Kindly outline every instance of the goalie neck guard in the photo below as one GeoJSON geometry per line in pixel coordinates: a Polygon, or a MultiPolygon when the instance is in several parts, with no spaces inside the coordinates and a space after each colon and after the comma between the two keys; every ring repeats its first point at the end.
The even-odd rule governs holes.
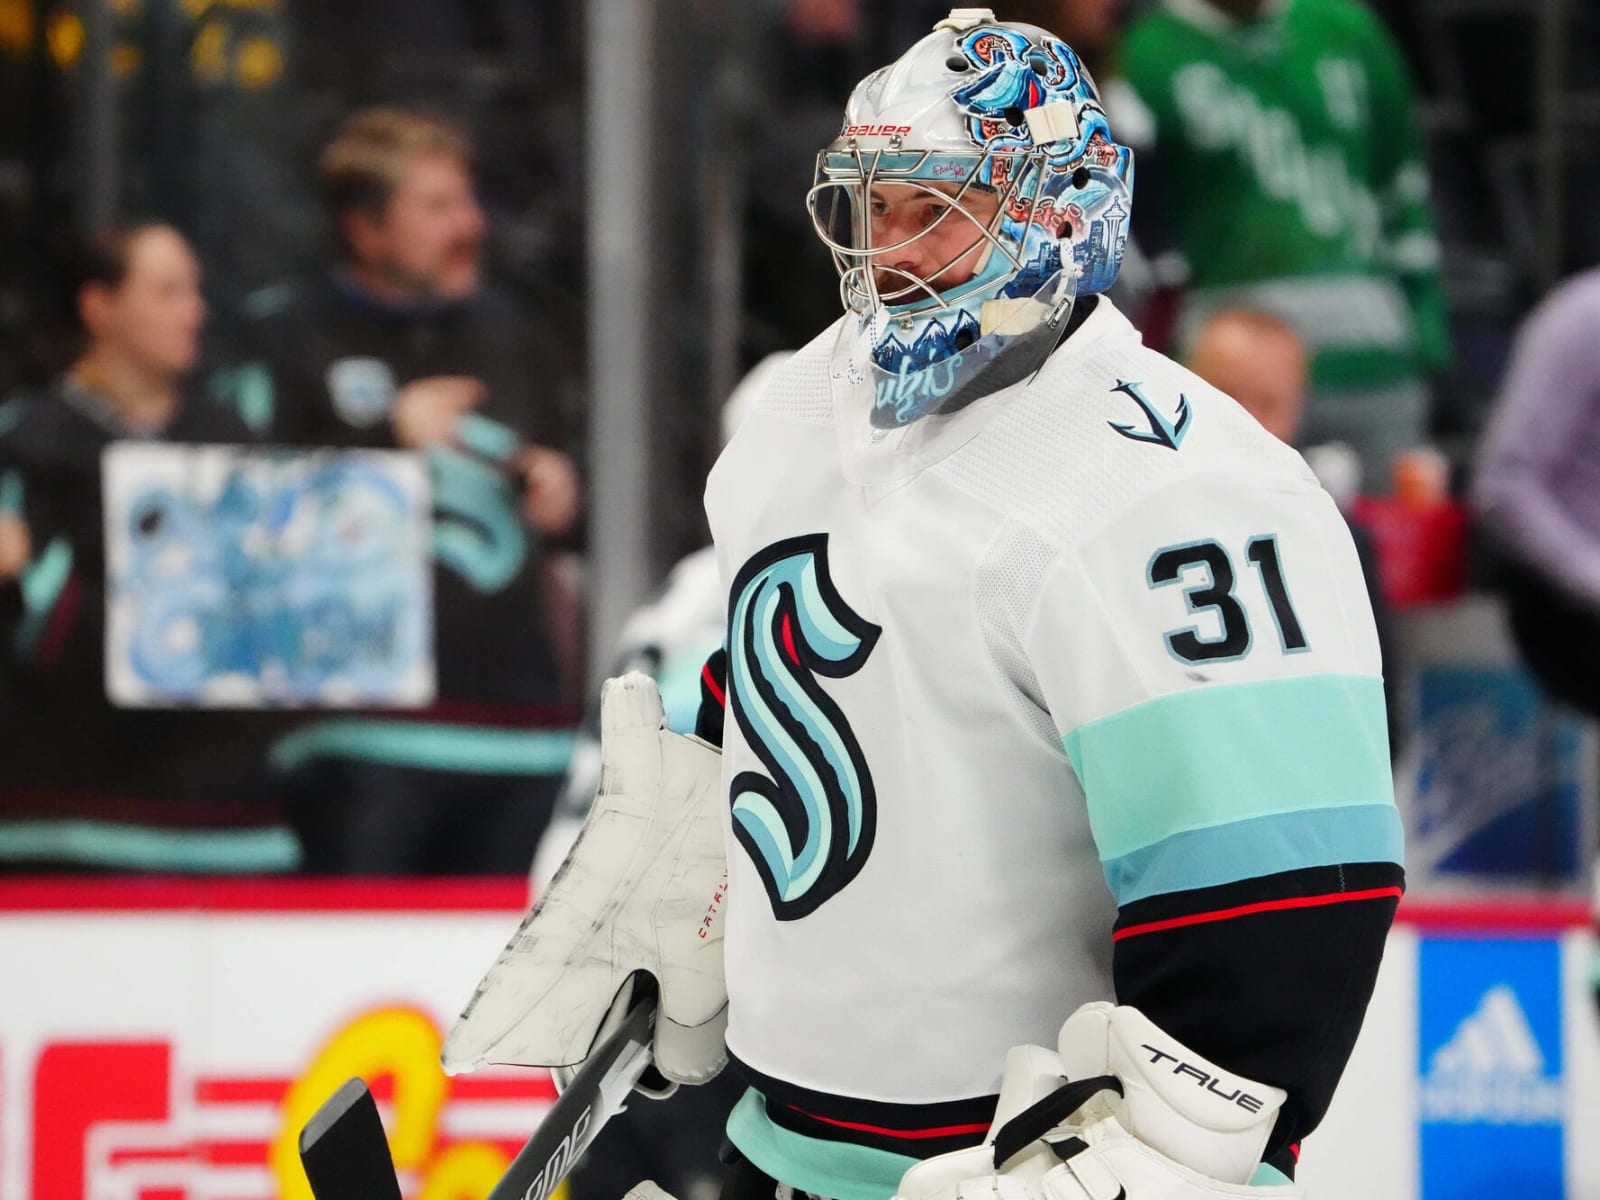
{"type": "Polygon", "coordinates": [[[841,134],[820,153],[808,205],[817,232],[834,256],[847,315],[832,370],[863,406],[876,441],[932,414],[950,414],[1033,373],[1057,342],[1076,295],[1105,291],[1117,276],[1127,236],[1133,171],[1132,152],[1113,140],[1092,79],[1069,46],[1040,27],[996,21],[989,10],[958,9],[897,61],[862,80],[849,99],[841,134]],[[906,237],[885,218],[893,201],[926,198],[919,225],[906,237]]]}

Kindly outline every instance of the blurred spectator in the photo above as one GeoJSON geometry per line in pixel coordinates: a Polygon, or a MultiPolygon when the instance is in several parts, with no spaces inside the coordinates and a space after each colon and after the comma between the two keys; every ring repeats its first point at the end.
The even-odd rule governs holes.
{"type": "Polygon", "coordinates": [[[16,397],[0,408],[0,700],[8,738],[0,778],[0,864],[33,866],[219,870],[283,869],[294,865],[294,846],[275,821],[259,781],[262,718],[241,713],[118,709],[108,700],[105,681],[106,563],[101,461],[104,449],[125,440],[239,443],[250,435],[231,414],[188,396],[183,382],[195,363],[206,312],[198,264],[186,240],[171,227],[153,223],[108,230],[90,238],[66,269],[68,314],[80,341],[71,365],[40,392],[16,397]]]}
{"type": "Polygon", "coordinates": [[[803,42],[821,43],[854,41],[862,35],[862,16],[858,0],[789,0],[786,18],[789,31],[803,42]]]}
{"type": "Polygon", "coordinates": [[[1591,715],[1600,716],[1600,269],[1570,279],[1539,306],[1520,329],[1508,377],[1482,447],[1472,495],[1483,526],[1506,561],[1504,573],[1513,636],[1530,670],[1551,695],[1591,715]]]}
{"type": "Polygon", "coordinates": [[[1339,440],[1357,450],[1367,492],[1388,492],[1393,456],[1427,440],[1429,375],[1447,359],[1447,333],[1434,230],[1409,77],[1388,35],[1373,14],[1354,0],[1166,0],[1132,26],[1123,45],[1123,71],[1155,121],[1155,148],[1140,158],[1136,224],[1146,252],[1165,264],[1161,277],[1184,287],[1176,339],[1185,350],[1209,314],[1237,304],[1276,313],[1293,323],[1311,352],[1311,389],[1301,437],[1307,444],[1339,440]]]}
{"type": "MultiPolygon", "coordinates": [[[[1198,329],[1187,365],[1198,375],[1239,402],[1268,432],[1288,444],[1298,444],[1305,407],[1308,377],[1306,347],[1293,327],[1272,315],[1241,308],[1229,308],[1214,313],[1198,329]]],[[[1384,672],[1391,755],[1398,755],[1400,744],[1400,666],[1393,634],[1393,619],[1380,585],[1376,549],[1370,533],[1352,520],[1350,526],[1376,621],[1384,672]]],[[[1313,468],[1343,461],[1338,446],[1306,448],[1306,458],[1313,468]]],[[[1342,480],[1323,481],[1342,509],[1351,497],[1338,494],[1342,480]]]]}
{"type": "Polygon", "coordinates": [[[1203,378],[1238,401],[1269,432],[1283,442],[1295,444],[1304,412],[1307,381],[1307,358],[1303,342],[1292,327],[1273,316],[1247,309],[1231,308],[1216,313],[1203,324],[1195,338],[1187,365],[1203,378]]]}
{"type": "MultiPolygon", "coordinates": [[[[1600,270],[1591,270],[1566,281],[1529,316],[1518,333],[1511,366],[1481,450],[1472,496],[1483,526],[1503,560],[1501,573],[1513,637],[1527,667],[1548,694],[1593,718],[1600,717],[1600,432],[1600,270]]],[[[1600,957],[1598,953],[1590,976],[1596,999],[1600,1002],[1600,957]]],[[[1600,922],[1600,871],[1594,879],[1596,920],[1600,922]]]]}
{"type": "Polygon", "coordinates": [[[425,452],[434,483],[436,704],[426,711],[314,720],[278,744],[272,762],[289,777],[291,812],[311,873],[422,874],[524,871],[550,812],[572,739],[559,651],[575,662],[578,647],[550,636],[555,589],[548,554],[552,541],[571,536],[578,520],[578,480],[564,446],[562,390],[572,377],[561,345],[505,295],[484,283],[485,216],[475,196],[466,137],[450,124],[403,110],[376,107],[350,116],[321,155],[320,182],[340,248],[339,260],[323,279],[269,289],[251,298],[245,346],[212,383],[253,425],[279,442],[342,447],[412,448],[425,452]]]}

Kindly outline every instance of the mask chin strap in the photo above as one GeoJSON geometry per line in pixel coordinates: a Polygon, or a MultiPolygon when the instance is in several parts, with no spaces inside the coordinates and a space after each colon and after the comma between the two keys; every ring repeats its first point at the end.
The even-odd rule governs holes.
{"type": "Polygon", "coordinates": [[[1049,348],[1029,378],[1030,385],[1062,343],[1072,325],[1070,318],[1077,299],[1077,283],[1083,271],[1074,263],[1068,263],[1049,314],[1044,317],[1044,323],[1054,331],[1049,348]]]}
{"type": "Polygon", "coordinates": [[[1042,324],[1048,318],[1049,306],[1033,298],[1008,298],[985,301],[980,307],[980,329],[982,337],[1008,329],[1021,328],[1024,324],[1033,325],[1042,324]]]}

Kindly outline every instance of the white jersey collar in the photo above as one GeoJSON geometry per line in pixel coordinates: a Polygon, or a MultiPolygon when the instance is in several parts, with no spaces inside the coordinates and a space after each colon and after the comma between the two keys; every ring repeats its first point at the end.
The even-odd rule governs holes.
{"type": "Polygon", "coordinates": [[[916,445],[896,448],[886,454],[855,436],[862,422],[854,408],[840,406],[841,398],[850,403],[848,392],[842,395],[837,380],[830,384],[843,473],[849,481],[861,487],[871,502],[896,491],[974,438],[995,415],[1027,393],[1036,381],[1065,369],[1109,340],[1140,336],[1127,319],[1104,295],[1099,295],[1092,310],[1034,374],[979,399],[947,417],[924,417],[912,431],[916,445]]]}
{"type": "Polygon", "coordinates": [[[1095,308],[1048,359],[1041,371],[1048,371],[1060,363],[1081,357],[1108,339],[1131,335],[1137,338],[1141,336],[1128,319],[1112,302],[1108,297],[1102,294],[1096,297],[1095,308]]]}

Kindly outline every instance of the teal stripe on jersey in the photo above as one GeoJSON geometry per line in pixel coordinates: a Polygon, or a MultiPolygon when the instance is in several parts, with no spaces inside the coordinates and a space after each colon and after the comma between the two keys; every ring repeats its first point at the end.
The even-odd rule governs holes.
{"type": "Polygon", "coordinates": [[[297,839],[288,828],[270,827],[236,830],[159,828],[112,822],[67,819],[0,822],[0,863],[67,862],[104,868],[210,874],[291,872],[301,865],[301,852],[297,839]]]}
{"type": "Polygon", "coordinates": [[[17,626],[14,636],[14,643],[18,653],[29,658],[34,654],[58,599],[71,576],[74,560],[73,548],[64,536],[57,536],[20,576],[19,585],[24,607],[24,616],[17,626]]]}
{"type": "Polygon", "coordinates": [[[1101,863],[1105,877],[1119,906],[1152,896],[1221,885],[1276,872],[1354,862],[1403,862],[1403,833],[1398,811],[1392,804],[1382,803],[1271,815],[1177,834],[1149,847],[1101,863]]]}
{"type": "Polygon", "coordinates": [[[276,771],[291,771],[317,759],[344,759],[447,772],[535,776],[562,775],[569,764],[576,738],[575,730],[512,730],[426,723],[348,718],[322,722],[287,735],[272,748],[268,761],[276,771]]]}
{"type": "Polygon", "coordinates": [[[1294,1181],[1278,1169],[1266,1163],[1261,1163],[1257,1168],[1250,1181],[1250,1187],[1263,1187],[1286,1186],[1292,1185],[1294,1181]]]}
{"type": "Polygon", "coordinates": [[[1161,697],[1079,727],[1063,741],[1086,796],[1091,826],[1102,862],[1118,860],[1181,834],[1265,817],[1343,807],[1394,806],[1381,682],[1377,677],[1327,674],[1246,683],[1202,686],[1161,697]]]}
{"type": "Polygon", "coordinates": [[[0,474],[0,513],[19,516],[22,512],[25,493],[23,478],[19,471],[11,470],[0,474]]]}
{"type": "Polygon", "coordinates": [[[904,1173],[919,1160],[874,1148],[810,1138],[774,1124],[766,1115],[765,1102],[760,1093],[750,1088],[728,1116],[727,1136],[749,1161],[775,1179],[798,1189],[838,1200],[891,1200],[904,1173]]]}

